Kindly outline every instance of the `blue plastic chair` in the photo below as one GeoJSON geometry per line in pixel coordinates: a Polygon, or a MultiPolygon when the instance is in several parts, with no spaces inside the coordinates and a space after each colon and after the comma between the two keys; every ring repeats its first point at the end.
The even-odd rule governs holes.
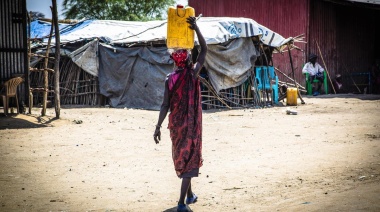
{"type": "Polygon", "coordinates": [[[275,104],[278,104],[278,77],[276,74],[273,66],[256,66],[255,69],[255,76],[257,83],[257,89],[260,90],[271,90],[272,95],[272,99],[275,104]]]}

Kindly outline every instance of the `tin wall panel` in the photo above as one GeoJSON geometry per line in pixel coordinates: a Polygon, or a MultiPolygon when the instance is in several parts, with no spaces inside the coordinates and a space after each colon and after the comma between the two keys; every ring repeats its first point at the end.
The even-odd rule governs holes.
{"type": "MultiPolygon", "coordinates": [[[[237,0],[233,1],[227,0],[209,0],[205,1],[193,0],[189,0],[189,5],[195,8],[196,15],[202,14],[203,16],[210,17],[243,17],[250,18],[285,37],[294,37],[303,34],[306,38],[307,34],[308,13],[309,1],[289,0],[237,0]]],[[[274,66],[278,68],[283,72],[292,77],[290,62],[288,53],[286,51],[283,55],[279,54],[274,54],[274,66]]],[[[305,53],[297,50],[291,50],[295,71],[295,77],[297,81],[304,80],[301,71],[302,65],[304,64],[305,53]]],[[[302,49],[306,49],[306,44],[302,43],[296,45],[302,49]]],[[[279,77],[281,81],[286,81],[288,80],[279,73],[279,77]]]]}
{"type": "Polygon", "coordinates": [[[0,58],[2,59],[0,69],[1,79],[5,79],[10,78],[12,74],[24,74],[25,71],[24,66],[24,59],[20,58],[20,53],[25,54],[27,49],[26,42],[26,14],[25,1],[19,0],[2,0],[0,3],[1,32],[0,35],[0,58]]]}
{"type": "MultiPolygon", "coordinates": [[[[0,23],[1,27],[0,32],[0,83],[2,83],[13,77],[18,76],[25,76],[27,82],[28,76],[28,59],[27,55],[26,12],[26,0],[0,0],[0,23]]],[[[19,90],[20,94],[19,95],[22,100],[27,96],[27,86],[23,83],[19,90]]]]}

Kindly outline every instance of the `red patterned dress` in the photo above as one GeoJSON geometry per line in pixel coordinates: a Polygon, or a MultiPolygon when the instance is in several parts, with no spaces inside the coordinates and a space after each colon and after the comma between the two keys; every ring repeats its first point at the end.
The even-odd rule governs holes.
{"type": "Polygon", "coordinates": [[[197,76],[196,77],[193,69],[185,68],[183,69],[178,69],[170,74],[168,76],[169,97],[170,103],[169,127],[172,144],[172,155],[176,173],[180,177],[189,176],[185,173],[192,173],[196,172],[196,176],[198,176],[198,171],[201,166],[203,161],[202,156],[202,110],[201,103],[200,82],[197,76]]]}

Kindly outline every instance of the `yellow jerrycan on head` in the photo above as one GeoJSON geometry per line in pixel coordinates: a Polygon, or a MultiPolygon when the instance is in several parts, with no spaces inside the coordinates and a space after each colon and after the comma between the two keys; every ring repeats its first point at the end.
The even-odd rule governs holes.
{"type": "Polygon", "coordinates": [[[195,16],[195,12],[194,8],[188,6],[184,8],[182,5],[177,5],[176,8],[172,6],[168,8],[168,13],[167,36],[167,49],[192,49],[194,46],[194,30],[190,29],[186,19],[190,16],[195,16]]]}

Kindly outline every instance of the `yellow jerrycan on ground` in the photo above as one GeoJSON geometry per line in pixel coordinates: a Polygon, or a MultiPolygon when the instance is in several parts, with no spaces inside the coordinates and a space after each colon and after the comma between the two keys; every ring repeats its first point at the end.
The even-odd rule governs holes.
{"type": "Polygon", "coordinates": [[[292,106],[297,106],[298,90],[297,88],[287,88],[287,95],[286,99],[287,97],[286,103],[287,101],[287,105],[292,106]]]}
{"type": "Polygon", "coordinates": [[[188,6],[184,8],[182,5],[177,5],[176,8],[172,6],[168,8],[168,12],[167,35],[167,49],[192,49],[194,46],[194,30],[190,29],[188,24],[185,20],[190,16],[195,16],[195,12],[194,8],[188,6]]]}

